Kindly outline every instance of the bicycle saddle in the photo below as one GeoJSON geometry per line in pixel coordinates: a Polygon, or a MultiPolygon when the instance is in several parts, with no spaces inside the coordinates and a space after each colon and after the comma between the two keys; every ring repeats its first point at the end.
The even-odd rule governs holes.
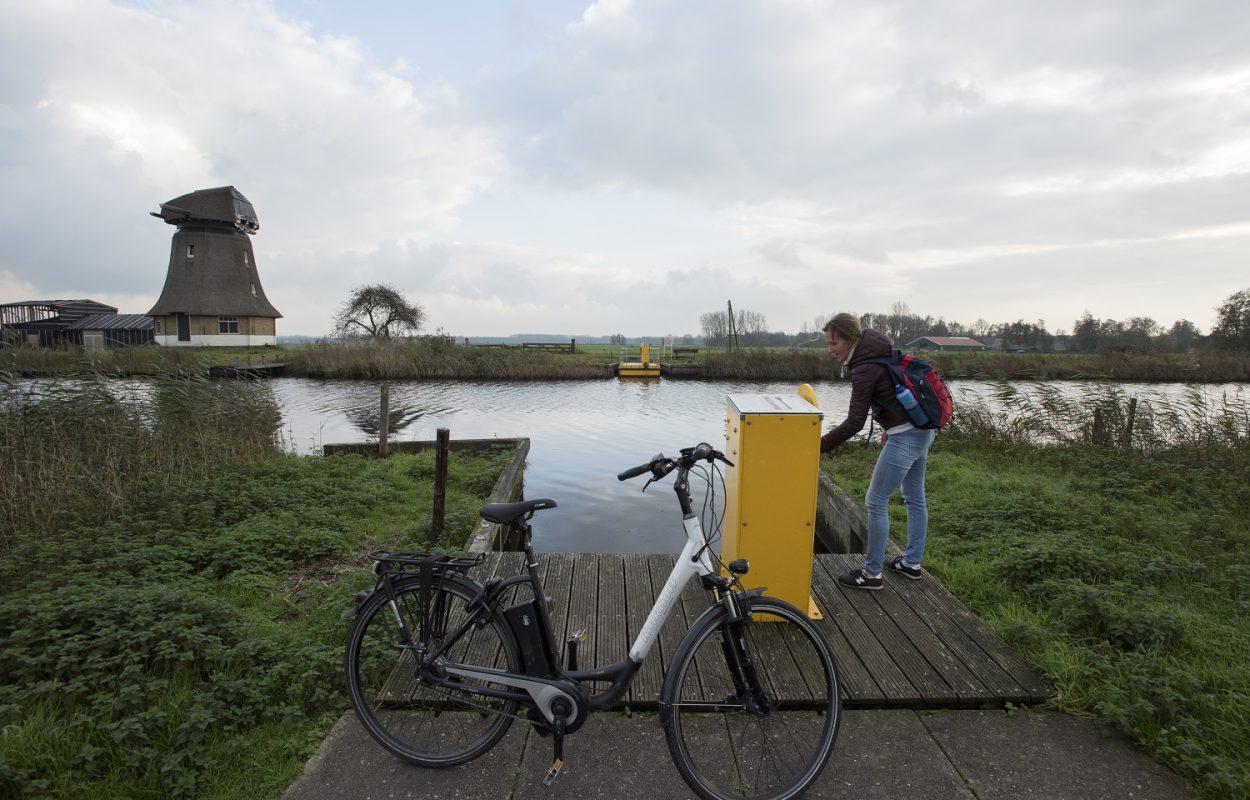
{"type": "Polygon", "coordinates": [[[483,506],[479,511],[480,516],[489,522],[501,524],[513,524],[522,517],[531,514],[537,510],[557,507],[557,503],[551,499],[535,499],[531,500],[509,503],[493,503],[483,506]]]}

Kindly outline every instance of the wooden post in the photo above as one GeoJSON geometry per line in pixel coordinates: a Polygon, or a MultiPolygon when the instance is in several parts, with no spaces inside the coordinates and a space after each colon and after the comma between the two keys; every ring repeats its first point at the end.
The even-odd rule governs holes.
{"type": "Polygon", "coordinates": [[[384,382],[380,388],[380,409],[378,455],[379,458],[386,458],[388,454],[389,422],[389,385],[384,382]]]}
{"type": "Polygon", "coordinates": [[[1102,415],[1102,410],[1100,406],[1095,406],[1093,410],[1093,418],[1091,432],[1091,440],[1093,444],[1100,445],[1104,443],[1104,427],[1102,415]]]}
{"type": "Polygon", "coordinates": [[[435,545],[440,544],[444,531],[445,503],[449,448],[449,428],[438,428],[437,433],[433,501],[430,535],[430,544],[435,545]]]}
{"type": "Polygon", "coordinates": [[[576,338],[571,339],[570,348],[570,352],[576,354],[576,338]]]}
{"type": "Polygon", "coordinates": [[[1138,399],[1134,397],[1129,399],[1125,439],[1125,448],[1132,448],[1133,431],[1138,399]]]}

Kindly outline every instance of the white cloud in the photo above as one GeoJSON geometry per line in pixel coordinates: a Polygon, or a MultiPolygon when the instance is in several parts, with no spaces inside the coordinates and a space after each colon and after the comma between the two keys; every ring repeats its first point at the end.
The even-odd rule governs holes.
{"type": "MultiPolygon", "coordinates": [[[[868,312],[903,298],[917,311],[961,319],[1073,319],[1086,307],[1099,316],[1189,317],[1207,328],[1212,306],[1245,284],[1243,255],[1250,223],[1250,53],[1250,19],[1233,0],[1197,0],[1187,4],[957,1],[846,3],[603,0],[569,14],[530,18],[523,47],[480,49],[490,61],[445,68],[424,51],[388,52],[383,66],[363,25],[355,38],[299,21],[307,7],[246,0],[125,5],[91,2],[17,4],[0,23],[0,174],[9,190],[0,201],[0,271],[42,296],[143,296],[160,291],[171,229],[146,215],[156,204],[193,189],[232,182],[255,203],[263,228],[254,243],[267,294],[286,316],[283,332],[319,333],[352,284],[389,281],[429,307],[431,322],[456,333],[694,331],[699,314],[734,299],[785,330],[838,307],[868,312]],[[1081,285],[1101,287],[1092,298],[1077,297],[1081,285]]],[[[418,21],[449,25],[443,39],[475,41],[489,17],[512,13],[490,4],[429,12],[418,21]]]]}

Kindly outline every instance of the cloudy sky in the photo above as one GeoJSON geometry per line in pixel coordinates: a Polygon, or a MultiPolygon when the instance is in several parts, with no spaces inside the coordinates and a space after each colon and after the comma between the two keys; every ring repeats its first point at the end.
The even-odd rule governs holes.
{"type": "Polygon", "coordinates": [[[733,304],[765,314],[771,329],[790,331],[833,311],[883,311],[900,299],[917,312],[962,321],[1044,320],[1050,330],[1067,329],[1085,309],[1101,318],[1190,319],[1206,332],[1222,299],[1250,285],[1250,17],[1239,0],[978,2],[640,0],[443,2],[0,0],[0,301],[92,297],[133,313],[147,312],[162,288],[173,229],[147,213],[193,189],[233,184],[255,204],[262,228],[253,242],[265,291],[284,316],[278,333],[317,335],[355,284],[389,282],[428,310],[429,326],[457,335],[698,333],[700,313],[733,304]]]}

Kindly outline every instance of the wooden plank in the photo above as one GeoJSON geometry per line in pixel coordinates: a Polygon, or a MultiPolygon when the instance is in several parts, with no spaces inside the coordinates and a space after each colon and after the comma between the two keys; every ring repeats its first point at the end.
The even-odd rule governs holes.
{"type": "MultiPolygon", "coordinates": [[[[597,624],[597,602],[599,579],[599,564],[597,556],[590,554],[576,554],[573,559],[572,582],[565,635],[557,640],[560,646],[562,664],[567,665],[567,655],[568,647],[564,637],[579,629],[585,629],[589,636],[583,650],[591,655],[589,660],[593,660],[595,643],[598,637],[597,624]]],[[[584,659],[579,659],[579,668],[597,666],[589,663],[584,659]]]]}
{"type": "MultiPolygon", "coordinates": [[[[981,683],[986,689],[986,702],[1001,703],[1006,702],[1021,703],[1030,702],[1031,698],[1007,672],[989,657],[945,611],[934,603],[922,585],[906,586],[901,592],[927,625],[931,628],[947,647],[981,683]]],[[[926,574],[919,584],[935,580],[926,574]]]]}
{"type": "MultiPolygon", "coordinates": [[[[647,615],[654,603],[656,593],[652,587],[646,554],[626,554],[624,558],[625,582],[625,600],[627,612],[628,643],[625,647],[627,651],[641,631],[647,615]]],[[[657,704],[665,660],[658,640],[642,664],[631,685],[627,697],[627,702],[633,706],[657,704]]]]}
{"type": "Polygon", "coordinates": [[[1012,649],[981,620],[962,604],[943,586],[935,580],[924,584],[921,588],[935,604],[945,612],[980,647],[987,657],[1003,669],[1018,685],[1024,694],[1033,702],[1039,702],[1055,696],[1054,688],[1037,668],[1012,649]]]}
{"type": "Polygon", "coordinates": [[[983,685],[945,645],[909,604],[900,591],[913,588],[902,585],[914,582],[900,575],[897,579],[887,580],[884,590],[873,593],[876,600],[915,649],[941,678],[958,699],[969,705],[974,705],[992,699],[983,685]]]}
{"type": "Polygon", "coordinates": [[[876,682],[835,621],[835,614],[842,610],[844,603],[839,591],[833,587],[827,573],[814,564],[813,572],[812,591],[825,615],[825,619],[814,622],[829,643],[837,663],[843,699],[853,704],[878,704],[888,698],[876,682]]]}
{"type": "MultiPolygon", "coordinates": [[[[847,602],[854,608],[869,630],[918,692],[921,706],[957,701],[957,695],[898,626],[882,605],[876,595],[893,590],[887,587],[879,592],[837,589],[847,597],[847,602]]],[[[843,556],[839,571],[843,573],[862,563],[862,555],[843,556]]]]}
{"type": "Polygon", "coordinates": [[[605,666],[626,658],[630,643],[626,621],[627,609],[624,556],[616,554],[604,554],[597,556],[599,563],[599,581],[597,627],[595,639],[589,643],[593,648],[594,666],[605,666]]]}
{"type": "Polygon", "coordinates": [[[882,644],[869,629],[867,622],[859,613],[863,602],[858,603],[848,596],[850,592],[836,588],[835,577],[852,569],[851,560],[859,562],[860,556],[847,557],[835,555],[823,555],[814,559],[814,564],[820,567],[824,580],[829,582],[830,590],[841,596],[841,602],[827,604],[826,619],[832,619],[862,662],[884,696],[883,705],[901,705],[914,704],[922,696],[910,679],[898,666],[882,644]]]}
{"type": "Polygon", "coordinates": [[[766,683],[766,692],[788,704],[796,703],[808,707],[816,696],[804,676],[805,670],[814,681],[819,679],[819,662],[811,663],[812,651],[810,647],[800,647],[807,643],[798,630],[774,617],[765,617],[752,622],[748,630],[749,637],[755,644],[753,656],[762,667],[761,673],[766,683]]]}

